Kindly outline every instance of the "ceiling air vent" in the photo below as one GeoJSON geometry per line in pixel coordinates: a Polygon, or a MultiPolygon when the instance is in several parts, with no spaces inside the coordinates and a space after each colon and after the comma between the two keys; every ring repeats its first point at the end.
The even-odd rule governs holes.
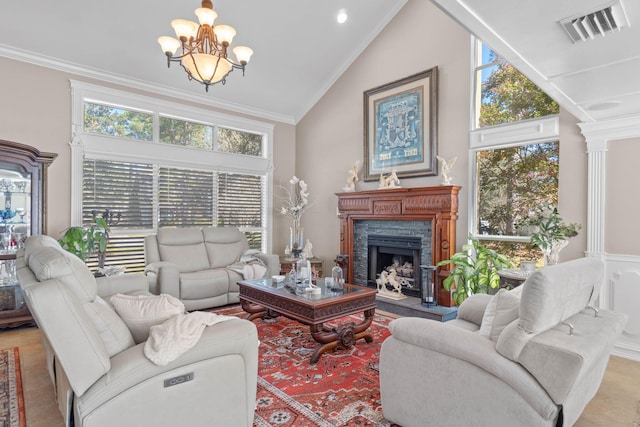
{"type": "Polygon", "coordinates": [[[565,19],[560,22],[567,32],[574,43],[580,41],[585,41],[593,39],[597,36],[603,36],[622,29],[629,26],[628,19],[620,1],[618,0],[605,6],[602,8],[584,15],[565,19]]]}

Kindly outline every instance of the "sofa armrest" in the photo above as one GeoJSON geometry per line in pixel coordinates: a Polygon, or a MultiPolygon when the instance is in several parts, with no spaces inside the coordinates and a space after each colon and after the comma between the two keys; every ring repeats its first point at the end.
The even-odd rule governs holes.
{"type": "Polygon", "coordinates": [[[279,256],[275,254],[256,253],[254,256],[264,262],[267,268],[264,277],[269,278],[275,275],[280,275],[280,263],[279,256]]]}
{"type": "Polygon", "coordinates": [[[143,274],[123,274],[121,275],[100,277],[96,278],[98,293],[99,296],[104,298],[110,296],[120,293],[123,294],[139,294],[148,293],[149,289],[148,278],[143,274]]]}
{"type": "MultiPolygon", "coordinates": [[[[557,408],[545,391],[531,374],[526,371],[522,366],[500,355],[495,348],[495,343],[486,337],[462,328],[427,319],[406,317],[392,321],[389,326],[393,338],[404,343],[444,355],[448,358],[459,360],[471,368],[465,375],[458,372],[457,376],[468,376],[476,372],[481,373],[479,377],[488,373],[492,376],[498,378],[521,396],[541,415],[547,420],[556,415],[557,408]]],[[[447,371],[449,366],[441,366],[442,370],[447,371]]],[[[387,344],[385,340],[383,347],[387,344]]]]}
{"type": "MultiPolygon", "coordinates": [[[[252,420],[255,407],[259,342],[255,325],[251,322],[243,319],[234,319],[205,328],[197,344],[179,357],[165,366],[154,365],[143,353],[145,342],[132,347],[112,357],[110,372],[98,380],[77,402],[80,414],[90,414],[93,410],[107,412],[111,418],[125,417],[119,410],[119,405],[130,406],[130,402],[135,402],[135,417],[149,425],[170,425],[171,419],[167,418],[156,424],[158,417],[172,417],[174,405],[178,414],[186,408],[201,407],[204,414],[217,405],[216,400],[235,408],[244,404],[252,420]],[[164,381],[191,374],[192,380],[168,387],[164,381]],[[237,394],[237,390],[245,390],[246,400],[237,394]],[[165,406],[158,412],[158,402],[165,402],[165,406]],[[197,406],[206,400],[210,400],[207,406],[197,406]],[[232,404],[228,399],[237,399],[237,406],[232,404]],[[159,413],[144,413],[147,408],[159,413]]],[[[125,418],[124,422],[136,424],[135,420],[125,418]]],[[[189,424],[189,420],[184,420],[184,425],[189,424]]]]}
{"type": "Polygon", "coordinates": [[[147,278],[149,291],[154,294],[168,294],[180,299],[180,271],[175,263],[161,261],[149,264],[145,268],[145,274],[147,278]]]}

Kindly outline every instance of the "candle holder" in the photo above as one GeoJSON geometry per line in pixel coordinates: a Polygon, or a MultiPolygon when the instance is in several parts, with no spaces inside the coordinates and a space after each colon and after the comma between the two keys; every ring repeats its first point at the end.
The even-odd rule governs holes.
{"type": "Polygon", "coordinates": [[[431,307],[437,305],[437,293],[434,282],[433,278],[433,274],[437,267],[430,265],[420,265],[420,267],[423,272],[421,283],[421,305],[428,307],[431,307]]]}

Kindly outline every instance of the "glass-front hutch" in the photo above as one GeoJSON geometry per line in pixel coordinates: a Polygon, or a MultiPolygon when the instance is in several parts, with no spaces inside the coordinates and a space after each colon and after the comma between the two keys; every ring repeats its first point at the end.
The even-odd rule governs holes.
{"type": "Polygon", "coordinates": [[[18,326],[33,321],[24,301],[17,281],[15,267],[16,253],[23,245],[27,237],[33,234],[46,234],[46,196],[47,168],[57,155],[52,153],[43,153],[33,147],[0,139],[0,328],[18,326]]]}

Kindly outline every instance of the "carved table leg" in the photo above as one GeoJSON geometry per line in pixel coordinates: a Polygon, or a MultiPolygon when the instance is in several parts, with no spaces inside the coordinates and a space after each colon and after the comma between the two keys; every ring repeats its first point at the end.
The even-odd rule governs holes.
{"type": "Polygon", "coordinates": [[[374,317],[375,309],[369,309],[364,312],[364,320],[357,325],[352,322],[340,325],[331,329],[321,324],[310,325],[310,330],[313,338],[321,345],[315,348],[310,360],[312,364],[316,364],[322,354],[337,347],[351,348],[358,339],[364,338],[367,343],[371,343],[373,339],[370,333],[365,331],[372,322],[374,317]]]}
{"type": "Polygon", "coordinates": [[[245,318],[251,321],[258,318],[262,318],[264,320],[269,319],[277,318],[280,314],[270,309],[267,309],[257,304],[253,304],[245,300],[241,300],[241,305],[243,310],[250,314],[245,318]]]}

